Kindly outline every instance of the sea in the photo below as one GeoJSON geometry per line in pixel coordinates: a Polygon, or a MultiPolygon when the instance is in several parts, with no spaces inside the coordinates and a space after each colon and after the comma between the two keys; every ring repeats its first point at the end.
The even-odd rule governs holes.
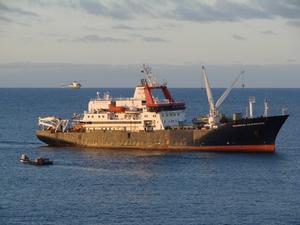
{"type": "MultiPolygon", "coordinates": [[[[262,115],[265,96],[269,104],[269,115],[282,114],[282,109],[290,115],[276,138],[276,153],[228,153],[206,152],[174,152],[100,149],[85,149],[69,147],[48,147],[34,136],[39,116],[55,115],[62,118],[70,118],[74,112],[80,113],[87,109],[88,100],[95,96],[98,90],[101,95],[108,91],[114,97],[132,96],[134,89],[124,88],[100,88],[64,89],[0,88],[0,225],[34,224],[49,225],[115,224],[134,225],[150,225],[161,224],[172,225],[205,224],[239,224],[286,225],[300,224],[300,100],[300,89],[256,89],[246,88],[234,89],[219,110],[229,116],[234,112],[245,113],[249,96],[255,96],[254,115],[262,115]],[[47,157],[54,161],[54,165],[38,167],[19,163],[20,154],[27,154],[30,158],[47,157]]],[[[187,107],[186,116],[188,122],[195,116],[209,113],[205,90],[201,89],[171,89],[175,98],[186,102],[187,107]]],[[[212,89],[216,101],[225,89],[212,89]]]]}

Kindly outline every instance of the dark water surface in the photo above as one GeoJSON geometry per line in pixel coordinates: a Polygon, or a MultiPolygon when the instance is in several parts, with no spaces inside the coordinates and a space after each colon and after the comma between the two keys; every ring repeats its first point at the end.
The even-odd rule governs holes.
{"type": "MultiPolygon", "coordinates": [[[[299,124],[300,106],[300,89],[235,89],[224,104],[222,111],[226,113],[235,111],[244,113],[248,95],[257,96],[256,115],[261,114],[263,110],[263,98],[268,95],[272,114],[281,114],[281,107],[288,107],[290,116],[278,136],[276,154],[209,153],[203,152],[167,153],[156,151],[151,152],[139,151],[121,151],[100,149],[96,151],[91,149],[57,148],[47,147],[36,139],[34,134],[38,116],[57,115],[69,118],[73,112],[81,112],[85,110],[89,98],[94,96],[97,89],[82,89],[78,90],[60,89],[0,89],[0,224],[135,224],[179,224],[300,224],[300,128],[299,124]],[[18,160],[23,152],[34,158],[39,156],[51,158],[56,163],[52,166],[38,167],[21,164],[18,160]]],[[[201,89],[173,89],[175,98],[186,101],[188,107],[187,114],[188,119],[197,114],[207,112],[206,94],[201,89]]],[[[110,89],[114,96],[130,96],[133,89],[110,89]]],[[[218,96],[222,90],[215,88],[214,93],[218,96]]]]}

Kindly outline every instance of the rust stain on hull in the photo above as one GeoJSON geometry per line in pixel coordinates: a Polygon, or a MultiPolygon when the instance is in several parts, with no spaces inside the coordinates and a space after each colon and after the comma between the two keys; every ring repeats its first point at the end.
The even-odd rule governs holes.
{"type": "Polygon", "coordinates": [[[273,143],[269,144],[242,144],[244,145],[236,144],[223,144],[205,146],[201,141],[210,132],[204,131],[195,131],[191,130],[183,131],[166,131],[168,130],[147,134],[147,132],[138,133],[118,132],[109,132],[73,133],[52,133],[48,131],[37,131],[36,134],[39,139],[51,146],[69,146],[95,148],[138,150],[142,150],[181,151],[197,151],[230,152],[275,152],[275,146],[273,143]]]}

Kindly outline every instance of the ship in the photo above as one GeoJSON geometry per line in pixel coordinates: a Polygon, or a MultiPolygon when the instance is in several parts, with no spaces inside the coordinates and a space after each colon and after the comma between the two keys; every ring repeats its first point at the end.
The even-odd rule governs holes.
{"type": "Polygon", "coordinates": [[[101,95],[98,91],[95,97],[88,102],[88,109],[81,114],[74,113],[71,119],[63,119],[54,116],[46,117],[39,117],[38,122],[39,129],[35,132],[38,139],[50,146],[61,146],[88,147],[98,149],[112,149],[178,151],[211,151],[234,152],[275,152],[275,143],[277,134],[288,117],[285,110],[280,115],[268,116],[269,105],[266,98],[264,102],[264,114],[255,118],[253,114],[253,106],[256,98],[250,95],[246,115],[242,117],[242,113],[234,113],[228,118],[218,110],[227,97],[243,72],[239,74],[233,82],[215,103],[205,68],[202,69],[208,104],[209,111],[207,115],[197,116],[190,122],[186,120],[185,115],[186,106],[184,102],[175,100],[167,86],[167,82],[159,83],[148,65],[143,65],[143,71],[144,77],[135,88],[133,97],[123,98],[114,98],[108,92],[101,95]],[[162,98],[155,96],[157,92],[161,93],[162,98]]]}
{"type": "Polygon", "coordinates": [[[71,83],[66,85],[62,85],[62,87],[70,88],[75,89],[80,89],[82,85],[78,82],[76,81],[75,81],[71,82],[71,83]]]}

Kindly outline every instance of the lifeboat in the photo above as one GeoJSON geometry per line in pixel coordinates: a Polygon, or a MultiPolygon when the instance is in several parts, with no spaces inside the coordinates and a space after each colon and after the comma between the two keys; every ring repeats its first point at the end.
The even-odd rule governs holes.
{"type": "Polygon", "coordinates": [[[109,112],[120,113],[124,113],[125,111],[125,107],[118,106],[117,107],[115,103],[113,103],[109,105],[109,109],[108,110],[109,112]]]}

